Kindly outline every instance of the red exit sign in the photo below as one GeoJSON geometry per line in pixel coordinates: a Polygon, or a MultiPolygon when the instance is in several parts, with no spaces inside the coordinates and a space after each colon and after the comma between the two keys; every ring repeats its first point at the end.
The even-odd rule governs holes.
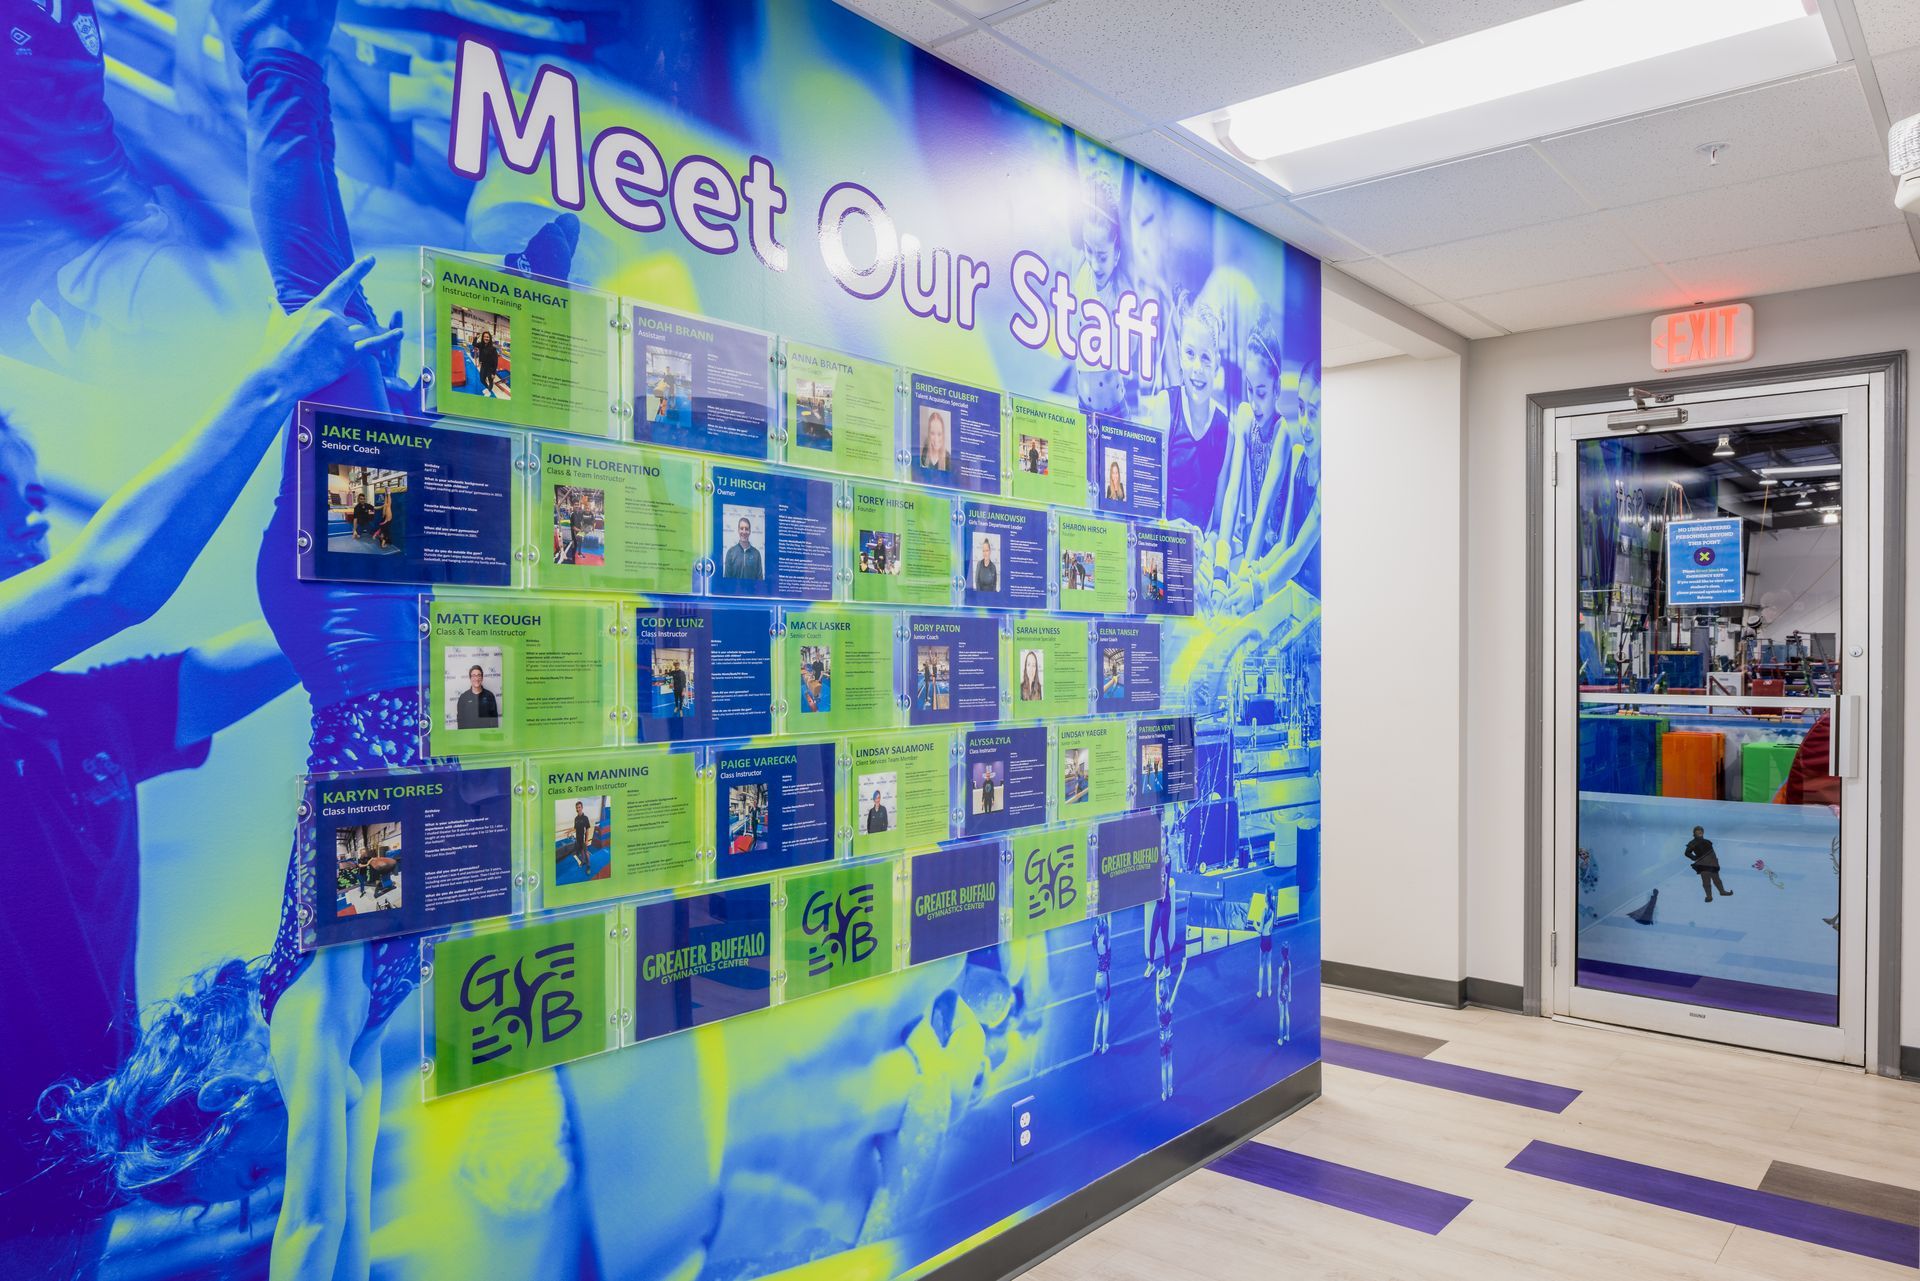
{"type": "Polygon", "coordinates": [[[1752,358],[1754,350],[1754,317],[1751,305],[1742,303],[1699,308],[1657,316],[1652,322],[1651,355],[1653,368],[1660,371],[1744,362],[1752,358]]]}

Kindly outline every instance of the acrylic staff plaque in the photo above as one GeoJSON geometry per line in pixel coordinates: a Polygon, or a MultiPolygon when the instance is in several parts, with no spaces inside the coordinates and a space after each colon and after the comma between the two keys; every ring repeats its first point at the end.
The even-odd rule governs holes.
{"type": "Polygon", "coordinates": [[[1074,826],[1020,833],[1009,841],[1013,855],[1011,900],[1013,911],[1013,934],[1016,939],[1031,938],[1053,928],[1085,918],[1088,908],[1087,827],[1074,826]]]}
{"type": "Polygon", "coordinates": [[[997,392],[916,374],[910,377],[905,444],[910,454],[909,476],[918,484],[940,486],[997,495],[1002,489],[1002,396],[997,392]]]}
{"type": "Polygon", "coordinates": [[[760,885],[632,906],[626,909],[632,945],[624,993],[628,1013],[623,1043],[632,1044],[763,1009],[771,1004],[773,916],[772,886],[760,885]]]}
{"type": "Polygon", "coordinates": [[[975,842],[913,857],[909,862],[908,932],[910,964],[920,964],[993,946],[1000,941],[1002,846],[999,842],[975,842]]]}
{"type": "Polygon", "coordinates": [[[618,303],[614,296],[560,282],[490,267],[475,260],[429,250],[423,252],[425,331],[432,346],[431,377],[424,381],[423,395],[437,413],[523,427],[605,437],[612,435],[621,386],[621,351],[618,303]]]}
{"type": "Polygon", "coordinates": [[[698,464],[666,451],[619,447],[595,447],[576,441],[542,441],[537,444],[532,529],[533,587],[543,590],[619,591],[652,594],[688,595],[694,591],[695,548],[686,533],[699,522],[698,464]]]}
{"type": "Polygon", "coordinates": [[[528,870],[538,882],[542,907],[564,907],[689,886],[699,879],[699,838],[696,795],[697,762],[691,752],[625,749],[619,752],[535,759],[531,776],[532,833],[528,870]]]}
{"type": "Polygon", "coordinates": [[[895,372],[892,366],[790,341],[784,345],[787,368],[784,462],[848,476],[893,479],[899,472],[895,441],[895,372]]]}
{"type": "Polygon", "coordinates": [[[832,742],[799,742],[716,750],[713,754],[715,829],[718,836],[714,873],[717,880],[759,874],[831,860],[839,843],[840,815],[837,800],[837,746],[832,742]]]}
{"type": "Polygon", "coordinates": [[[423,968],[428,972],[425,1095],[433,1098],[614,1049],[617,1035],[613,1005],[619,916],[612,913],[589,913],[482,931],[422,944],[423,968]]]}
{"type": "Polygon", "coordinates": [[[477,753],[513,753],[609,745],[616,739],[614,609],[611,603],[510,595],[479,600],[437,598],[427,602],[422,707],[430,756],[456,756],[477,753]]]}
{"type": "Polygon", "coordinates": [[[834,487],[828,480],[741,467],[716,466],[711,469],[708,501],[711,526],[707,591],[710,596],[764,597],[801,601],[829,601],[834,595],[833,557],[834,487]]]}
{"type": "Polygon", "coordinates": [[[513,556],[520,489],[514,464],[520,445],[511,435],[422,420],[357,412],[302,402],[298,419],[299,576],[311,580],[511,587],[523,580],[513,556]]]}
{"type": "Polygon", "coordinates": [[[783,968],[785,975],[783,999],[793,1000],[891,972],[895,967],[895,862],[881,861],[781,878],[783,968]]]}
{"type": "Polygon", "coordinates": [[[636,441],[757,459],[768,456],[769,431],[775,403],[773,339],[765,333],[635,303],[630,309],[632,437],[636,441]]]}
{"type": "Polygon", "coordinates": [[[946,730],[849,739],[851,766],[849,813],[854,857],[878,855],[945,840],[950,835],[951,775],[953,760],[953,735],[946,730]]]}
{"type": "Polygon", "coordinates": [[[502,767],[486,769],[433,769],[310,777],[304,783],[300,829],[305,860],[301,875],[301,946],[311,948],[412,934],[511,914],[516,909],[513,879],[513,770],[502,767]]]}

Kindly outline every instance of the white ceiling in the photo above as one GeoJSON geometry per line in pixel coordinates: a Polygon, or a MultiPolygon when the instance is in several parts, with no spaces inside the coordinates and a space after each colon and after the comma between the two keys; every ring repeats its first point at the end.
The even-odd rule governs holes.
{"type": "Polygon", "coordinates": [[[1920,219],[1904,219],[1893,206],[1884,142],[1886,123],[1920,111],[1920,0],[1820,0],[1843,61],[1829,70],[1344,188],[1291,196],[1259,174],[1232,166],[1178,128],[1185,117],[1556,6],[1562,0],[1022,0],[839,0],[844,4],[1470,338],[1920,271],[1920,219]],[[1713,166],[1696,149],[1708,141],[1727,144],[1713,166]]]}

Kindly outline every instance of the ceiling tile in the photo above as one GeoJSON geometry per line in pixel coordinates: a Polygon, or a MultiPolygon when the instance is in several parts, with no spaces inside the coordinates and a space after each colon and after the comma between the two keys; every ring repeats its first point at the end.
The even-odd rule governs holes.
{"type": "Polygon", "coordinates": [[[1648,264],[1646,258],[1605,215],[1589,214],[1389,256],[1387,262],[1451,300],[1469,295],[1522,289],[1560,279],[1595,275],[1648,264]]]}
{"type": "Polygon", "coordinates": [[[1177,120],[1417,48],[1419,42],[1379,4],[1347,0],[1209,0],[1204,4],[1170,4],[1163,0],[1057,0],[998,21],[995,28],[1051,63],[1089,83],[1110,86],[1115,97],[1157,123],[1177,120]]]}
{"type": "Polygon", "coordinates": [[[1883,159],[1870,158],[1642,204],[1611,213],[1657,261],[1674,261],[1839,233],[1897,222],[1900,216],[1892,204],[1892,182],[1883,159]]]}
{"type": "Polygon", "coordinates": [[[1891,276],[1920,271],[1920,257],[1905,226],[1898,224],[1670,263],[1667,270],[1694,296],[1690,301],[1711,303],[1765,294],[1891,276]]]}
{"type": "Polygon", "coordinates": [[[1208,200],[1229,210],[1238,210],[1273,201],[1274,193],[1244,180],[1230,168],[1209,158],[1198,146],[1158,130],[1112,140],[1112,146],[1208,200]]]}
{"type": "Polygon", "coordinates": [[[837,0],[842,6],[859,13],[904,39],[922,45],[968,28],[968,21],[932,0],[837,0]]]}
{"type": "Polygon", "coordinates": [[[1377,259],[1359,259],[1337,262],[1338,270],[1401,302],[1411,305],[1438,301],[1438,294],[1377,259]]]}
{"type": "Polygon", "coordinates": [[[1891,120],[1896,122],[1914,114],[1920,114],[1920,46],[1874,59],[1874,66],[1881,91],[1891,120]]]}
{"type": "Polygon", "coordinates": [[[1559,7],[1572,0],[1398,0],[1396,7],[1413,25],[1417,33],[1429,41],[1443,41],[1559,7]]]}
{"type": "Polygon", "coordinates": [[[932,51],[964,70],[1096,138],[1104,139],[1139,131],[1145,122],[1026,56],[1023,52],[985,31],[974,31],[939,45],[932,51]]]}
{"type": "Polygon", "coordinates": [[[1281,238],[1293,246],[1322,259],[1330,261],[1364,256],[1364,251],[1312,219],[1302,214],[1283,201],[1239,211],[1239,217],[1281,238]]]}
{"type": "Polygon", "coordinates": [[[1868,49],[1875,56],[1920,45],[1920,7],[1911,0],[1854,0],[1854,5],[1867,39],[1868,49]]]}
{"type": "Polygon", "coordinates": [[[1646,267],[1462,299],[1461,304],[1512,332],[1576,324],[1684,305],[1692,299],[1676,288],[1658,268],[1646,267]]]}
{"type": "Polygon", "coordinates": [[[1545,140],[1539,146],[1600,208],[1618,207],[1754,180],[1883,152],[1855,67],[1847,66],[1725,97],[1545,140]],[[1729,144],[1712,166],[1696,149],[1709,141],[1729,144]]]}
{"type": "Polygon", "coordinates": [[[1501,336],[1506,331],[1453,303],[1439,302],[1415,306],[1417,310],[1456,333],[1471,340],[1501,336]]]}
{"type": "Polygon", "coordinates": [[[1565,218],[1589,211],[1587,203],[1530,148],[1518,147],[1320,194],[1293,197],[1293,204],[1378,254],[1390,254],[1565,218]]]}

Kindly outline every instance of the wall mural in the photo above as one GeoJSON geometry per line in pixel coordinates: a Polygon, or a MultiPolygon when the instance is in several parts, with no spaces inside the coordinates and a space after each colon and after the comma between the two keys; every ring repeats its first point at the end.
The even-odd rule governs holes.
{"type": "MultiPolygon", "coordinates": [[[[0,93],[0,532],[0,799],[16,824],[5,856],[23,897],[3,926],[9,1071],[0,1075],[0,1272],[9,1277],[893,1278],[995,1233],[1318,1059],[1319,264],[825,1],[174,0],[170,5],[14,0],[0,93]],[[535,803],[552,886],[513,889],[514,931],[440,930],[413,895],[447,817],[424,802],[336,829],[316,856],[296,815],[342,778],[438,778],[470,830],[507,830],[508,772],[454,744],[520,723],[505,751],[590,745],[536,734],[506,676],[526,653],[456,634],[458,601],[504,582],[451,555],[425,588],[406,576],[453,503],[394,449],[476,468],[526,429],[594,435],[613,457],[642,443],[711,483],[712,570],[670,546],[623,564],[630,496],[582,441],[540,461],[557,486],[512,518],[543,531],[523,587],[575,572],[591,591],[720,596],[768,576],[786,607],[955,606],[1006,622],[1023,657],[1000,678],[1045,721],[1046,795],[957,744],[952,854],[913,868],[935,894],[991,874],[992,854],[962,840],[1075,808],[1152,810],[1099,826],[1102,853],[1165,833],[1165,859],[1111,863],[1091,917],[1067,863],[1084,824],[1007,872],[1008,911],[901,938],[898,964],[857,968],[894,938],[859,922],[861,854],[899,857],[912,771],[876,769],[836,866],[778,868],[763,835],[832,764],[775,755],[802,711],[859,731],[855,669],[795,628],[759,641],[785,692],[761,725],[691,673],[735,643],[722,612],[622,603],[623,646],[650,645],[651,699],[592,758],[601,774],[535,803]],[[772,337],[781,419],[755,441],[696,394],[671,353],[595,384],[582,344],[640,340],[552,316],[583,299],[624,300],[611,315],[696,317],[772,337]],[[946,597],[898,549],[976,490],[1103,513],[1044,575],[972,560],[946,597]],[[719,465],[771,441],[793,495],[874,475],[942,501],[832,533],[848,582],[770,543],[719,465]],[[787,958],[738,1008],[636,1005],[608,931],[699,930],[787,958]],[[644,854],[718,823],[745,879],[686,908],[659,890],[690,883],[668,858],[619,860],[628,817],[686,790],[619,776],[622,761],[679,761],[714,812],[632,842],[644,854]],[[385,455],[310,478],[289,422],[317,423],[315,405],[389,427],[385,455]],[[1190,538],[1192,613],[1116,620],[1112,557],[1139,548],[1139,616],[1174,585],[1168,526],[1190,538]],[[1001,476],[971,446],[968,387],[1004,396],[1001,476]],[[1052,703],[1041,661],[1080,665],[1114,707],[1052,703]],[[862,412],[899,401],[908,439],[861,442],[862,412]],[[1139,783],[1106,805],[1101,762],[1132,744],[1139,783]],[[435,1045],[500,1037],[453,1078],[435,1045]],[[305,500],[325,505],[328,546],[302,545],[305,500]],[[1095,715],[1183,711],[1190,730],[1095,715]],[[346,928],[347,914],[405,921],[391,937],[346,928]],[[320,931],[300,904],[341,905],[320,931]]],[[[902,666],[900,727],[988,721],[963,705],[972,636],[958,630],[902,666]]],[[[600,626],[529,596],[527,648],[600,626]]],[[[1011,515],[992,534],[1009,546],[1047,521],[1011,515]]]]}

